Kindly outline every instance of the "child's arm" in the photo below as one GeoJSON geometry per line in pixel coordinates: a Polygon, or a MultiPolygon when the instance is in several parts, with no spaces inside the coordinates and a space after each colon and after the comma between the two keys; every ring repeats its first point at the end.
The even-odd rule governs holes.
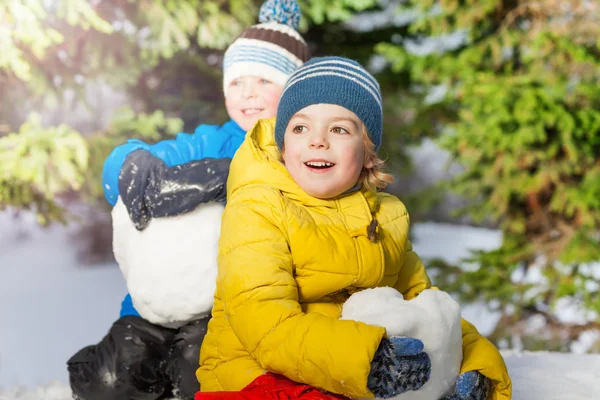
{"type": "Polygon", "coordinates": [[[225,189],[231,160],[227,158],[206,158],[169,167],[162,161],[145,150],[137,150],[127,156],[118,179],[119,190],[121,199],[126,208],[130,218],[137,230],[144,230],[152,219],[160,217],[177,216],[193,211],[200,205],[205,203],[225,200],[226,193],[225,189]]]}
{"type": "Polygon", "coordinates": [[[273,189],[255,186],[246,188],[231,195],[223,216],[219,248],[219,269],[217,289],[230,325],[243,346],[265,370],[283,375],[293,380],[354,398],[374,397],[366,387],[370,364],[386,329],[352,321],[343,321],[315,313],[304,313],[299,302],[299,292],[294,276],[294,268],[287,240],[281,228],[286,223],[283,201],[279,192],[273,189]]]}
{"type": "MultiPolygon", "coordinates": [[[[493,387],[490,400],[506,400],[511,398],[511,381],[504,361],[497,348],[477,331],[476,327],[462,318],[461,323],[462,328],[463,358],[460,374],[470,371],[478,371],[492,381],[493,387]]],[[[402,293],[407,300],[414,298],[424,289],[433,288],[420,257],[412,250],[412,244],[408,241],[406,255],[395,288],[402,293]]]]}
{"type": "Polygon", "coordinates": [[[218,126],[201,125],[194,134],[179,133],[175,139],[164,140],[152,145],[137,139],[130,139],[124,144],[116,147],[109,155],[104,164],[102,175],[102,182],[105,198],[113,207],[116,203],[119,196],[118,180],[124,163],[129,154],[137,150],[145,150],[162,161],[169,167],[209,157],[214,158],[231,158],[234,154],[222,154],[223,143],[228,138],[226,134],[219,131],[218,126]]]}
{"type": "Polygon", "coordinates": [[[463,359],[460,374],[470,371],[478,371],[491,380],[493,386],[490,400],[507,400],[511,399],[512,393],[512,384],[504,360],[496,347],[491,342],[481,335],[473,325],[462,318],[461,323],[463,334],[463,359]]]}
{"type": "MultiPolygon", "coordinates": [[[[218,130],[219,126],[205,125],[200,125],[192,136],[182,132],[173,140],[164,140],[152,145],[147,144],[140,140],[131,139],[126,143],[115,148],[107,158],[104,164],[102,175],[102,184],[105,197],[110,204],[114,207],[120,194],[119,187],[119,177],[126,158],[132,153],[138,150],[146,150],[169,166],[182,164],[207,157],[230,157],[234,154],[222,155],[223,143],[228,136],[218,130]]],[[[123,300],[120,316],[132,315],[140,316],[134,307],[129,294],[123,300]]]]}

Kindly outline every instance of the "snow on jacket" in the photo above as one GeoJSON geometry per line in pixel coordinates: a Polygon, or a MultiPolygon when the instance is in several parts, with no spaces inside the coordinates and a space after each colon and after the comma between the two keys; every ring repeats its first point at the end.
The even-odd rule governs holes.
{"type": "MultiPolygon", "coordinates": [[[[393,195],[362,190],[325,200],[310,197],[294,182],[283,165],[274,138],[274,119],[260,121],[249,133],[232,161],[228,183],[228,202],[223,217],[219,247],[217,287],[211,320],[201,349],[200,366],[197,375],[203,391],[239,391],[266,371],[282,374],[290,379],[353,398],[374,397],[367,387],[370,363],[385,332],[384,328],[340,319],[342,305],[351,294],[361,289],[383,286],[395,287],[408,300],[432,285],[424,267],[408,239],[409,219],[405,206],[393,195]],[[368,237],[368,225],[377,218],[379,240],[373,244],[368,237]]],[[[468,323],[463,320],[463,371],[469,369],[479,370],[495,382],[493,400],[510,399],[510,380],[499,352],[468,323]]]]}
{"type": "MultiPolygon", "coordinates": [[[[104,164],[102,176],[102,183],[105,197],[111,205],[115,206],[119,197],[118,180],[122,166],[126,158],[131,152],[141,149],[146,150],[164,162],[168,167],[206,158],[232,158],[243,141],[246,132],[235,121],[231,120],[221,126],[215,125],[199,125],[193,134],[179,133],[175,140],[164,140],[152,145],[147,144],[138,139],[130,139],[126,143],[115,148],[107,158],[104,164]]],[[[123,300],[120,312],[120,317],[131,315],[140,316],[133,303],[130,294],[127,294],[123,300]]]]}

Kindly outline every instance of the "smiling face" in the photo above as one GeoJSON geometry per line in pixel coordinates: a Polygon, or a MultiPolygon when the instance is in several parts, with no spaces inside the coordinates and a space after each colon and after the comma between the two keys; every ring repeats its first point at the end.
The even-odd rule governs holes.
{"type": "Polygon", "coordinates": [[[246,131],[250,130],[259,119],[276,117],[277,107],[283,90],[283,86],[274,83],[264,78],[253,76],[243,76],[232,81],[226,89],[225,106],[229,115],[242,129],[246,131]]]}
{"type": "Polygon", "coordinates": [[[364,126],[361,120],[352,112],[338,105],[326,104],[314,104],[299,111],[291,118],[285,131],[282,155],[286,168],[296,183],[308,194],[318,198],[325,199],[332,198],[347,191],[357,184],[363,167],[371,168],[370,162],[365,162],[364,126]]]}

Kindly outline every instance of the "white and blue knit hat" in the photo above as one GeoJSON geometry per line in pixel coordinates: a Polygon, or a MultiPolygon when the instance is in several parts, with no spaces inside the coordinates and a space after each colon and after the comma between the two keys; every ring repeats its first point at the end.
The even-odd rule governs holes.
{"type": "Polygon", "coordinates": [[[289,121],[295,113],[310,105],[317,104],[332,104],[341,106],[351,111],[359,117],[364,124],[373,143],[378,151],[381,144],[383,116],[382,99],[379,85],[376,79],[356,61],[341,57],[330,56],[313,58],[292,74],[285,86],[278,106],[275,131],[275,138],[280,150],[283,145],[285,131],[289,121]]]}
{"type": "Polygon", "coordinates": [[[224,54],[223,71],[224,77],[223,82],[225,94],[227,88],[232,81],[242,76],[259,76],[283,86],[291,74],[308,60],[308,46],[297,30],[301,16],[301,12],[296,0],[267,0],[261,7],[259,17],[261,23],[247,28],[229,47],[224,54]]]}

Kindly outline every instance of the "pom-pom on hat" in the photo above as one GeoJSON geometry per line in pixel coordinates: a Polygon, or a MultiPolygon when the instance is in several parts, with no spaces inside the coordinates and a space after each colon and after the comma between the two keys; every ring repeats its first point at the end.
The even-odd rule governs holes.
{"type": "Polygon", "coordinates": [[[261,6],[259,17],[261,23],[247,28],[229,47],[225,53],[223,66],[224,72],[223,86],[225,93],[227,88],[232,81],[242,76],[259,76],[283,86],[291,74],[308,60],[309,56],[307,44],[296,30],[301,17],[301,12],[296,0],[268,0],[261,6]]]}

